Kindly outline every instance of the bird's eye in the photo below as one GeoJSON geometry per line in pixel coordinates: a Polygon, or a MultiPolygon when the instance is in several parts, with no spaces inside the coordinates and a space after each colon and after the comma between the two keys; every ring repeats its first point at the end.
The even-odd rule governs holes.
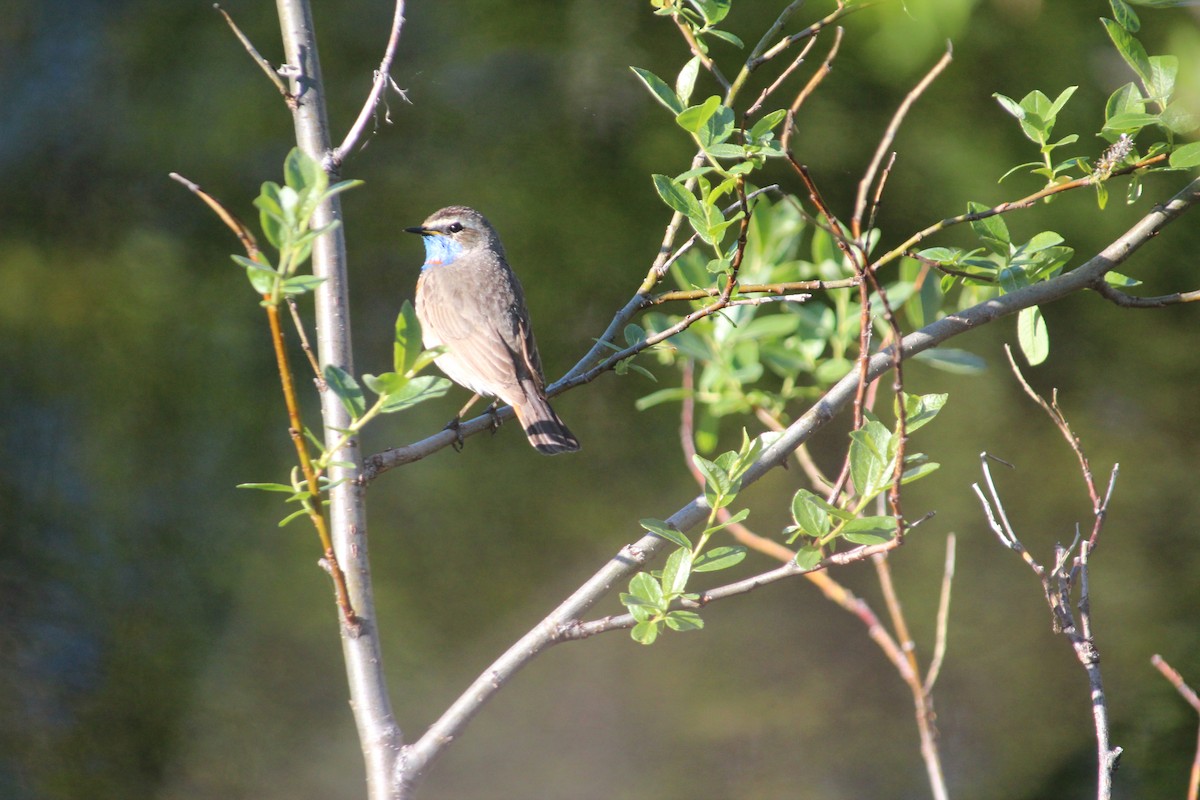
{"type": "Polygon", "coordinates": [[[458,222],[454,222],[447,226],[447,231],[450,233],[455,233],[463,231],[463,225],[458,222]]]}

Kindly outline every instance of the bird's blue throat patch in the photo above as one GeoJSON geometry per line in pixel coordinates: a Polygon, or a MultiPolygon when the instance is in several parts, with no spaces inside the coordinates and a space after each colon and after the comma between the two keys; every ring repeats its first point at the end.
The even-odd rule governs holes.
{"type": "Polygon", "coordinates": [[[427,234],[422,237],[426,251],[426,260],[421,270],[432,267],[448,265],[453,263],[462,252],[462,245],[447,236],[434,234],[427,234]]]}

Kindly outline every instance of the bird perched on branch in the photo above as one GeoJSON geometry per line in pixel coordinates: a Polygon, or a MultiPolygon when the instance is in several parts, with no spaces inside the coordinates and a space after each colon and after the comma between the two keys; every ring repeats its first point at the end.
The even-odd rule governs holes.
{"type": "Polygon", "coordinates": [[[554,412],[546,398],[544,376],[521,286],[506,260],[505,251],[494,228],[479,212],[464,206],[451,206],[435,212],[421,226],[404,229],[422,236],[427,255],[417,284],[415,304],[426,349],[444,345],[447,350],[434,361],[449,378],[479,395],[494,397],[512,406],[531,445],[545,455],[579,450],[579,442],[554,412]]]}

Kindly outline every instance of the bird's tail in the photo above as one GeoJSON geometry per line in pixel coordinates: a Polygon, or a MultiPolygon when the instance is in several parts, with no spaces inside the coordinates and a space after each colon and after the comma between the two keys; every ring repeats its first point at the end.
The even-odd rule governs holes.
{"type": "Polygon", "coordinates": [[[580,450],[579,442],[557,415],[545,398],[534,395],[526,397],[526,402],[513,407],[531,445],[542,454],[551,455],[580,450]]]}

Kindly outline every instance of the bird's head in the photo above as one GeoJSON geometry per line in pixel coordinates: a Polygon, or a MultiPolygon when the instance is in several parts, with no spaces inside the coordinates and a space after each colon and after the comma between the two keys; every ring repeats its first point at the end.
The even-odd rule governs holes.
{"type": "Polygon", "coordinates": [[[421,226],[406,228],[404,231],[421,235],[426,249],[426,259],[424,268],[451,264],[463,254],[479,251],[489,251],[503,257],[504,251],[496,231],[483,215],[471,208],[463,206],[451,206],[440,210],[429,216],[421,226]]]}

